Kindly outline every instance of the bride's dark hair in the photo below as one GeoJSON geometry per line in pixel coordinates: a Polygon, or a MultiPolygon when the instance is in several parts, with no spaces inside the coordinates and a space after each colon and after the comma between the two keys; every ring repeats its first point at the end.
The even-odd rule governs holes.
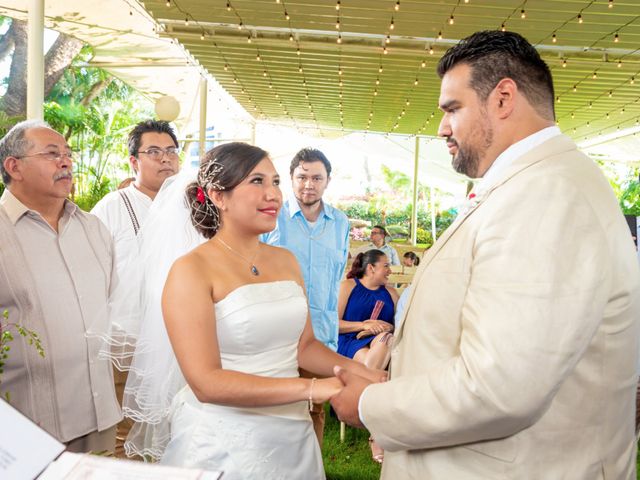
{"type": "Polygon", "coordinates": [[[240,142],[224,143],[213,148],[206,153],[200,164],[197,180],[186,187],[186,201],[189,208],[192,223],[198,232],[208,239],[212,238],[218,230],[220,225],[220,218],[218,210],[208,195],[208,190],[231,191],[245,179],[258,164],[262,160],[268,156],[267,152],[258,147],[240,142]]]}

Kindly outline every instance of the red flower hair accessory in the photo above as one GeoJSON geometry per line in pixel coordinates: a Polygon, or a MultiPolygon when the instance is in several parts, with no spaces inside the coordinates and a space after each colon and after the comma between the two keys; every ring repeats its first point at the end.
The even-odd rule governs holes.
{"type": "Polygon", "coordinates": [[[205,194],[202,188],[203,187],[198,186],[197,189],[196,196],[196,200],[199,202],[197,203],[204,204],[205,202],[205,194]]]}

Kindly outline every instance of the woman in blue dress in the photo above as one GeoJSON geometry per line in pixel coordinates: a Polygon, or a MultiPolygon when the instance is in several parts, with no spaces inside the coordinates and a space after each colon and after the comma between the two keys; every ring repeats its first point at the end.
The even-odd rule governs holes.
{"type": "Polygon", "coordinates": [[[394,313],[398,295],[394,288],[386,285],[391,271],[388,258],[381,250],[373,249],[357,255],[345,280],[341,283],[338,302],[339,332],[338,353],[362,363],[371,368],[385,369],[389,360],[391,340],[394,327],[394,313]],[[376,309],[377,302],[381,309],[376,309]]]}
{"type": "MultiPolygon", "coordinates": [[[[394,288],[386,285],[391,271],[388,257],[381,250],[373,249],[356,255],[346,280],[341,282],[338,302],[339,330],[338,353],[365,364],[368,368],[385,369],[389,361],[393,337],[395,305],[398,299],[398,295],[394,288]]],[[[382,463],[384,455],[382,448],[370,436],[369,441],[373,459],[378,463],[382,463]]]]}

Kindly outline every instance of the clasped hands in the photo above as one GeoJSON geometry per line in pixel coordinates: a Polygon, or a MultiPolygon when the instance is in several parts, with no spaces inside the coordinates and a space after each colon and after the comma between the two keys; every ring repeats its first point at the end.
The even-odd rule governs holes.
{"type": "Polygon", "coordinates": [[[363,428],[364,426],[360,420],[358,410],[359,400],[363,390],[372,383],[379,383],[387,380],[387,371],[369,369],[362,365],[362,368],[348,369],[336,366],[334,369],[335,377],[320,379],[316,382],[316,386],[314,390],[314,400],[317,404],[329,399],[340,420],[352,426],[363,428]]]}
{"type": "Polygon", "coordinates": [[[391,323],[385,321],[379,320],[370,319],[362,322],[364,328],[356,336],[357,340],[358,339],[369,336],[377,335],[384,332],[392,332],[394,327],[391,323]]]}

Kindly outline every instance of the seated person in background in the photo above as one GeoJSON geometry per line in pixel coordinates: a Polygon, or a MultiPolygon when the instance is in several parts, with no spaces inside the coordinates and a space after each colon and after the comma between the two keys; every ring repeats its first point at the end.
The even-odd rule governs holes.
{"type": "Polygon", "coordinates": [[[338,353],[362,363],[371,368],[384,369],[389,360],[394,318],[394,311],[398,296],[394,288],[385,286],[391,271],[388,258],[381,250],[373,249],[357,255],[353,262],[351,269],[347,274],[347,279],[341,282],[338,301],[339,332],[338,353]]]}
{"type": "Polygon", "coordinates": [[[372,227],[370,235],[370,243],[359,248],[356,252],[359,253],[363,253],[369,250],[376,249],[381,251],[388,257],[390,265],[400,265],[401,263],[397,251],[390,245],[386,241],[388,234],[387,230],[382,225],[377,225],[372,227]]]}
{"type": "Polygon", "coordinates": [[[408,251],[404,253],[402,261],[402,265],[408,267],[415,267],[419,265],[420,261],[420,257],[419,257],[412,251],[408,251]]]}

